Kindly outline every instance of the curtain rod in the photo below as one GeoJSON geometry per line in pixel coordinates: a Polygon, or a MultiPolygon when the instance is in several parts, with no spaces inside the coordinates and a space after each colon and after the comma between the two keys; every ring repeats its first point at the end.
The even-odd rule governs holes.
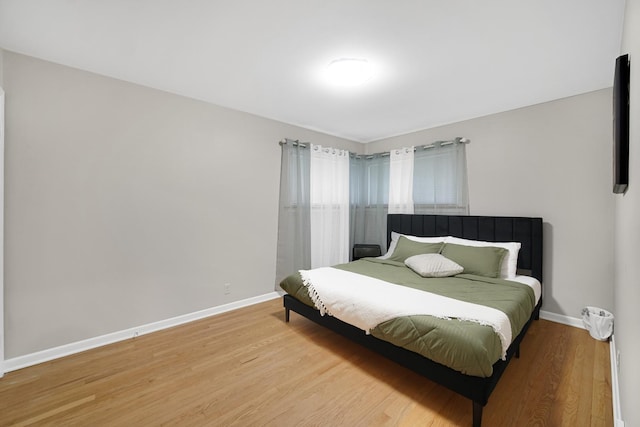
{"type": "MultiPolygon", "coordinates": [[[[471,142],[470,139],[463,137],[457,137],[451,140],[439,140],[432,143],[421,146],[414,147],[414,152],[418,149],[426,149],[433,148],[437,145],[443,146],[450,145],[456,143],[463,143],[467,144],[471,142]]],[[[298,140],[291,140],[286,138],[280,141],[279,140],[279,145],[283,145],[290,141],[294,146],[299,146],[303,148],[307,147],[308,142],[301,142],[298,140]]],[[[370,154],[360,154],[350,153],[353,155],[371,157],[376,155],[385,156],[391,155],[389,151],[385,152],[370,154]]]]}

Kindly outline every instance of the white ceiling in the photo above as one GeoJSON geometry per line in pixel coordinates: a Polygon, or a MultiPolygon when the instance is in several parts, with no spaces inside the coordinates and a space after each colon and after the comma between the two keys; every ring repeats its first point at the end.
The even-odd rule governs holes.
{"type": "Polygon", "coordinates": [[[365,142],[596,90],[612,86],[614,58],[620,53],[624,0],[192,0],[0,0],[0,48],[17,52],[354,140],[365,142]],[[327,63],[339,57],[365,57],[376,67],[376,75],[367,84],[349,89],[333,87],[322,77],[327,63]]]}

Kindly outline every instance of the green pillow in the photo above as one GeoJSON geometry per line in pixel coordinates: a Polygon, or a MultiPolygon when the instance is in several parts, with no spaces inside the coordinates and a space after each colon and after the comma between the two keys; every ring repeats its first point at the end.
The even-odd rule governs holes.
{"type": "Polygon", "coordinates": [[[388,259],[394,261],[403,262],[408,258],[415,255],[430,253],[439,253],[444,243],[431,243],[419,242],[409,239],[404,236],[400,236],[393,253],[388,259]]]}
{"type": "Polygon", "coordinates": [[[464,267],[463,273],[495,278],[500,277],[501,267],[502,261],[508,252],[506,249],[488,246],[484,247],[467,246],[448,243],[445,243],[442,249],[441,254],[447,258],[464,267]]]}

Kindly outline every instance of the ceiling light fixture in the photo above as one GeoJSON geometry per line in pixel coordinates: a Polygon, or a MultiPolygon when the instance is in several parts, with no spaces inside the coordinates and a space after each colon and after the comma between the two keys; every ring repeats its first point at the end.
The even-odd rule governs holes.
{"type": "Polygon", "coordinates": [[[350,58],[341,58],[332,61],[327,68],[327,74],[329,81],[335,84],[346,86],[353,86],[365,83],[372,79],[372,67],[366,59],[350,58]]]}

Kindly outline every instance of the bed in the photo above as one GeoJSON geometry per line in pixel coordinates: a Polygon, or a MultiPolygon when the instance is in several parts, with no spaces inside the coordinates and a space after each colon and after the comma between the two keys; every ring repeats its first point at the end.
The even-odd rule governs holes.
{"type": "MultiPolygon", "coordinates": [[[[483,409],[512,357],[518,357],[520,344],[533,320],[538,318],[542,300],[542,219],[524,217],[422,215],[391,214],[387,221],[387,239],[391,247],[384,259],[363,259],[321,272],[302,272],[291,275],[280,284],[286,293],[283,298],[286,322],[290,320],[291,310],[348,338],[472,400],[473,426],[480,427],[483,409]],[[398,298],[417,300],[417,293],[423,291],[452,304],[453,313],[474,313],[460,322],[459,315],[428,315],[407,311],[401,316],[385,320],[371,329],[360,320],[353,320],[337,308],[324,306],[323,302],[330,299],[331,285],[325,291],[319,283],[321,273],[330,275],[323,279],[328,282],[372,276],[363,280],[362,287],[377,285],[377,280],[396,282],[394,288],[401,288],[398,298]],[[463,271],[440,278],[422,278],[424,265],[410,262],[414,259],[421,261],[434,255],[414,255],[415,251],[427,251],[447,256],[447,261],[456,260],[465,265],[463,271]],[[501,295],[496,300],[506,300],[513,295],[513,302],[495,302],[484,296],[478,304],[469,289],[481,289],[489,295],[501,295]],[[468,256],[474,257],[469,262],[484,261],[478,271],[468,270],[468,256]],[[484,308],[475,316],[475,311],[481,304],[484,308]],[[416,331],[415,324],[422,325],[423,331],[416,331]],[[506,320],[501,310],[507,312],[507,323],[499,323],[506,320]],[[402,329],[410,324],[411,331],[402,329]],[[468,249],[469,245],[483,249],[468,249]],[[502,308],[501,303],[513,308],[502,308]],[[426,331],[430,333],[417,337],[426,331]],[[494,245],[503,245],[498,249],[494,245]]],[[[358,303],[345,304],[354,307],[356,312],[367,312],[368,308],[359,308],[358,303]]],[[[339,290],[357,285],[353,279],[349,286],[333,286],[339,290]]],[[[403,310],[416,310],[413,306],[403,310]]]]}

